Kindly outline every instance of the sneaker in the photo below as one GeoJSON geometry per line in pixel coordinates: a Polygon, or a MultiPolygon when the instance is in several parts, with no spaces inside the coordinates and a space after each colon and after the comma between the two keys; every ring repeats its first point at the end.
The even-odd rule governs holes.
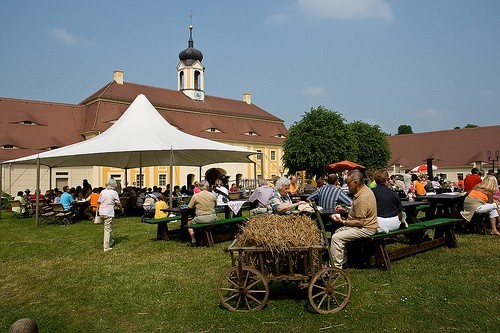
{"type": "Polygon", "coordinates": [[[112,239],[111,240],[109,244],[110,248],[111,247],[114,245],[115,241],[116,240],[112,239]]]}
{"type": "Polygon", "coordinates": [[[196,242],[190,242],[188,246],[192,247],[196,247],[197,246],[196,242]]]}
{"type": "Polygon", "coordinates": [[[112,248],[108,248],[103,250],[105,251],[103,252],[108,252],[112,250],[112,248]]]}

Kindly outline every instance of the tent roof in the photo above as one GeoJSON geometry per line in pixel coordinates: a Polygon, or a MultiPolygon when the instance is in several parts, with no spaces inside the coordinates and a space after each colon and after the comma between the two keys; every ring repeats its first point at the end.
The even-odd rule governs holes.
{"type": "Polygon", "coordinates": [[[142,166],[172,165],[183,166],[201,166],[215,163],[238,162],[250,163],[249,155],[258,154],[256,152],[187,134],[170,125],[158,112],[144,95],[139,94],[122,116],[111,127],[101,134],[91,139],[49,151],[5,162],[3,163],[31,163],[40,157],[40,163],[51,167],[74,166],[107,166],[127,169],[142,166]]]}

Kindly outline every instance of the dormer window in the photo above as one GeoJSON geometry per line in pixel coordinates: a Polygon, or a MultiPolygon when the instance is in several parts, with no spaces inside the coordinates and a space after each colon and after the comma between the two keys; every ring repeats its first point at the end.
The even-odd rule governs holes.
{"type": "Polygon", "coordinates": [[[60,148],[57,146],[51,146],[49,149],[52,150],[60,148]]]}
{"type": "Polygon", "coordinates": [[[15,148],[14,145],[9,144],[5,144],[4,146],[3,144],[3,149],[13,149],[15,148]]]}
{"type": "Polygon", "coordinates": [[[19,122],[19,123],[23,125],[27,125],[31,126],[33,125],[37,125],[36,123],[30,120],[26,120],[19,122]]]}
{"type": "Polygon", "coordinates": [[[245,133],[245,135],[252,136],[257,136],[258,134],[252,131],[249,131],[245,133]]]}
{"type": "Polygon", "coordinates": [[[208,132],[217,133],[221,133],[221,131],[219,129],[215,128],[214,128],[213,127],[206,130],[208,132]]]}
{"type": "Polygon", "coordinates": [[[285,138],[285,136],[280,133],[280,134],[275,135],[276,138],[285,138]]]}

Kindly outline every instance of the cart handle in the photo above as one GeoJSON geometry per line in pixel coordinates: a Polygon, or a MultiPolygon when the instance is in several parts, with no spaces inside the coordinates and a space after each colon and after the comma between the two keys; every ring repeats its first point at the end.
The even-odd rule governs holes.
{"type": "Polygon", "coordinates": [[[329,258],[330,262],[330,264],[333,264],[333,258],[332,254],[330,250],[330,243],[327,236],[325,227],[321,217],[321,214],[317,208],[317,204],[313,201],[309,203],[314,210],[314,211],[317,218],[317,221],[320,227],[326,245],[329,258]]]}

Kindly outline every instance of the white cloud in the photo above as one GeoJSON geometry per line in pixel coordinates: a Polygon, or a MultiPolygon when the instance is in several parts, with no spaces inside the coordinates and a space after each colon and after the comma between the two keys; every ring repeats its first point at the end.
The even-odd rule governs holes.
{"type": "Polygon", "coordinates": [[[308,96],[312,96],[316,97],[317,96],[321,96],[325,95],[325,91],[323,87],[307,87],[301,92],[305,95],[308,96]]]}
{"type": "Polygon", "coordinates": [[[298,7],[314,17],[321,19],[340,19],[349,20],[361,18],[379,18],[387,21],[392,22],[393,18],[392,9],[386,0],[297,0],[298,7]]]}
{"type": "Polygon", "coordinates": [[[67,45],[84,44],[91,44],[89,41],[83,38],[79,38],[64,29],[57,28],[53,28],[48,30],[49,35],[54,39],[67,45]]]}
{"type": "Polygon", "coordinates": [[[265,23],[270,24],[280,24],[288,22],[291,20],[291,15],[287,13],[281,12],[283,13],[279,13],[271,15],[266,18],[265,23]]]}

